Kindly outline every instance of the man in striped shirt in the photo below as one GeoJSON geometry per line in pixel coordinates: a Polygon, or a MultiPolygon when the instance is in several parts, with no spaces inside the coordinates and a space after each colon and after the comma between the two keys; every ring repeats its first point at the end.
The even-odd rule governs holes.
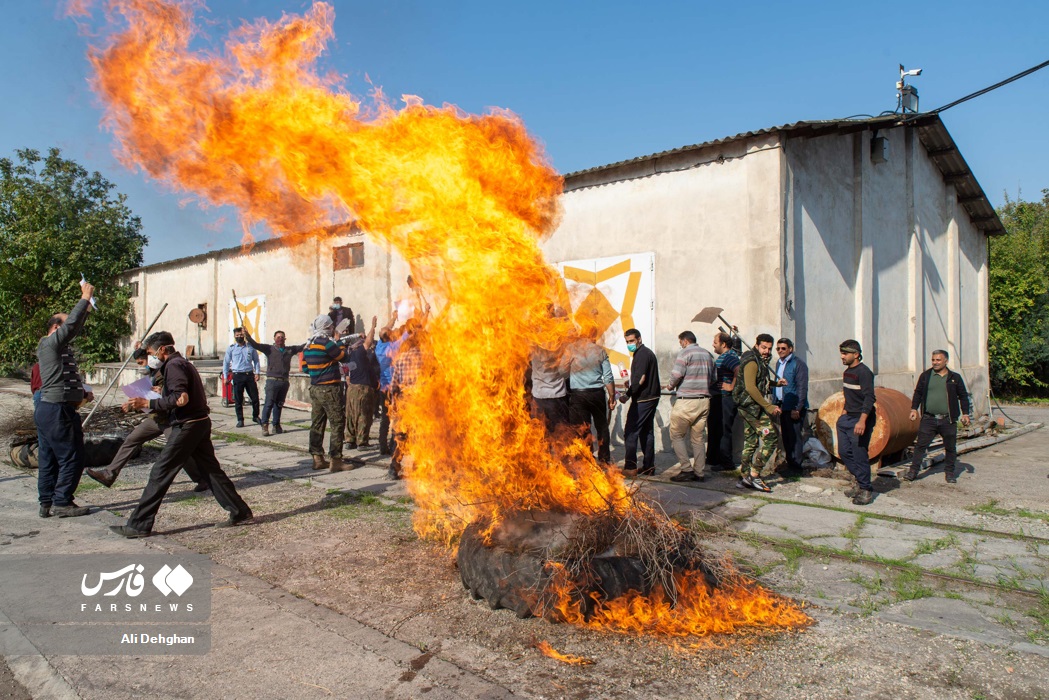
{"type": "Polygon", "coordinates": [[[706,453],[704,433],[710,408],[710,397],[715,385],[715,362],[710,352],[697,344],[696,336],[689,330],[679,334],[680,351],[675,361],[667,389],[673,392],[676,388],[677,398],[670,413],[670,434],[672,445],[680,466],[680,473],[670,478],[674,482],[702,481],[706,479],[706,453]],[[693,460],[689,460],[686,435],[692,446],[693,460]]]}
{"type": "Polygon", "coordinates": [[[323,442],[326,426],[330,421],[331,427],[329,443],[330,471],[335,472],[346,470],[342,460],[345,419],[340,362],[345,359],[345,350],[334,342],[334,323],[326,313],[317,317],[311,326],[309,340],[303,352],[303,362],[310,377],[311,423],[309,438],[309,451],[313,458],[313,469],[321,470],[329,467],[324,458],[323,442]]]}

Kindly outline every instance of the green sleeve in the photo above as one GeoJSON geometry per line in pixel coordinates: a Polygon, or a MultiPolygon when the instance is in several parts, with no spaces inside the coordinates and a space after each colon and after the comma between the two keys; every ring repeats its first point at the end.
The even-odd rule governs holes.
{"type": "Polygon", "coordinates": [[[756,381],[758,369],[758,362],[755,361],[747,363],[744,367],[744,387],[752,399],[756,402],[767,412],[771,412],[771,405],[757,389],[756,381]]]}

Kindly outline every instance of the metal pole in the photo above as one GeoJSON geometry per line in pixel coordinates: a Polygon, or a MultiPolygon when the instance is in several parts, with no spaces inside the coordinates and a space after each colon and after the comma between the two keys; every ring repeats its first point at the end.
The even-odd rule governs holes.
{"type": "MultiPolygon", "coordinates": [[[[116,373],[103,393],[101,397],[96,398],[92,409],[82,422],[82,427],[86,427],[89,422],[106,396],[113,387],[133,357],[134,350],[126,359],[118,372],[116,373]]],[[[143,341],[147,336],[169,304],[165,303],[144,333],[142,337],[143,341]]]]}

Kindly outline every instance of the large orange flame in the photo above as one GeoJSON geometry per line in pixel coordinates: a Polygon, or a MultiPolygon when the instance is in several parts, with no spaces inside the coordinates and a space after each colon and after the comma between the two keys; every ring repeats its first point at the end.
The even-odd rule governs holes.
{"type": "MultiPolygon", "coordinates": [[[[545,261],[538,245],[557,225],[562,181],[518,117],[503,110],[470,116],[452,106],[432,107],[411,96],[396,110],[377,92],[367,104],[345,91],[337,78],[319,75],[315,63],[333,36],[334,9],[319,2],[303,15],[246,24],[229,34],[223,51],[209,53],[190,47],[198,41],[193,0],[107,0],[99,45],[90,51],[95,87],[106,107],[106,124],[117,135],[123,162],[212,205],[232,205],[241,212],[246,231],[261,223],[292,241],[350,219],[371,235],[388,242],[403,256],[438,311],[419,340],[425,359],[420,379],[397,406],[397,419],[407,435],[409,488],[419,507],[415,525],[420,534],[451,544],[468,523],[482,518],[495,525],[505,513],[533,509],[574,513],[613,512],[634,507],[620,473],[599,468],[585,443],[570,434],[551,436],[528,413],[522,384],[531,353],[539,346],[556,352],[575,336],[573,324],[550,309],[566,303],[558,275],[545,261]]],[[[607,612],[606,617],[640,616],[679,617],[684,607],[660,608],[661,602],[631,601],[623,613],[607,612]]],[[[686,624],[703,631],[711,608],[701,601],[686,624]]],[[[87,12],[78,0],[75,13],[87,12]]]]}

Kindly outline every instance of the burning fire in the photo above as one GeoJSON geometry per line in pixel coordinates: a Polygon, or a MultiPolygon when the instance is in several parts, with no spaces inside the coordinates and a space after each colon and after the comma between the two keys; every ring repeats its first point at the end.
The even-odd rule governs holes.
{"type": "Polygon", "coordinates": [[[557,660],[570,665],[590,665],[594,663],[593,659],[559,652],[550,645],[547,641],[543,640],[535,644],[535,648],[547,657],[557,660]]]}
{"type": "MultiPolygon", "coordinates": [[[[240,211],[246,233],[261,223],[292,243],[334,224],[352,220],[370,235],[391,244],[411,266],[413,277],[433,302],[436,313],[418,339],[425,363],[419,381],[398,404],[396,418],[407,434],[408,486],[419,507],[415,524],[420,535],[451,544],[467,524],[480,518],[495,525],[506,514],[528,509],[582,514],[630,510],[635,506],[620,474],[597,466],[586,444],[573,434],[547,435],[541,423],[529,416],[522,381],[535,347],[558,351],[578,335],[573,323],[550,309],[569,306],[559,276],[545,261],[538,244],[557,227],[562,181],[518,117],[498,108],[482,115],[465,114],[453,106],[433,107],[410,95],[397,110],[377,90],[367,103],[344,90],[338,77],[320,74],[315,64],[333,36],[333,6],[318,1],[305,14],[247,23],[230,33],[222,50],[204,52],[194,20],[195,0],[107,0],[102,26],[92,28],[99,42],[88,54],[96,73],[92,84],[106,107],[105,123],[117,136],[122,162],[210,205],[232,205],[240,211]]],[[[684,634],[729,631],[748,625],[797,626],[805,616],[773,596],[735,589],[709,594],[697,590],[671,607],[658,596],[610,601],[586,625],[684,634]]],[[[71,5],[71,14],[91,17],[83,0],[71,5]]],[[[564,616],[579,623],[566,602],[564,616]]]]}
{"type": "Polygon", "coordinates": [[[708,586],[701,573],[685,572],[675,576],[677,600],[673,602],[658,588],[648,596],[633,593],[611,600],[595,600],[595,610],[586,616],[570,590],[559,591],[557,610],[565,621],[585,627],[635,633],[655,633],[681,637],[690,636],[703,637],[715,634],[727,634],[754,630],[799,629],[808,626],[812,620],[791,601],[769,592],[737,574],[733,574],[716,587],[708,586]]]}

